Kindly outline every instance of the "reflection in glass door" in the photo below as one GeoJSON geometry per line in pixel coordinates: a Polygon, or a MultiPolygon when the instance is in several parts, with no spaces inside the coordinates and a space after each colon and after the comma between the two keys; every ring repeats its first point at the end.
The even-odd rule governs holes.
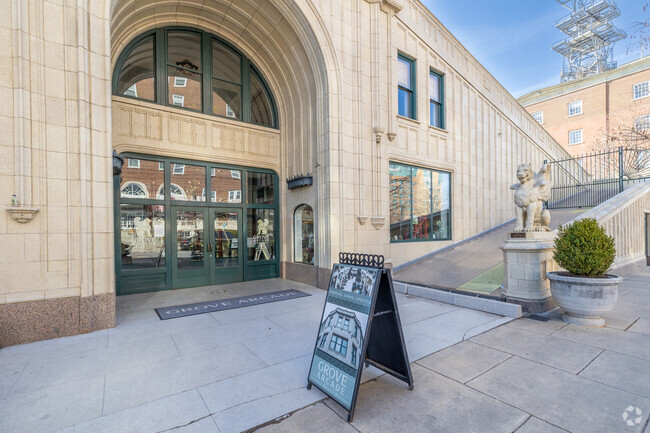
{"type": "Polygon", "coordinates": [[[209,284],[208,262],[206,260],[206,255],[208,244],[206,241],[206,234],[204,230],[205,210],[194,208],[175,208],[173,214],[175,218],[175,222],[174,227],[176,235],[176,247],[174,253],[174,262],[172,278],[174,287],[178,288],[205,285],[209,284]]]}
{"type": "Polygon", "coordinates": [[[211,266],[211,284],[220,284],[241,281],[243,280],[243,259],[240,253],[241,227],[242,221],[240,209],[211,209],[211,220],[213,223],[212,243],[208,247],[213,256],[213,266],[211,266]]]}

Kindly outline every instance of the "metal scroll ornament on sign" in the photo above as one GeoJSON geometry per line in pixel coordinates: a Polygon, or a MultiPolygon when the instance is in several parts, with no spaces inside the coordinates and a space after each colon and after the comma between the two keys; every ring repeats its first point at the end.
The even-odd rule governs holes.
{"type": "Polygon", "coordinates": [[[343,264],[347,264],[357,266],[361,266],[370,267],[378,269],[384,269],[384,260],[385,260],[383,255],[378,255],[354,253],[339,252],[339,263],[343,264]]]}

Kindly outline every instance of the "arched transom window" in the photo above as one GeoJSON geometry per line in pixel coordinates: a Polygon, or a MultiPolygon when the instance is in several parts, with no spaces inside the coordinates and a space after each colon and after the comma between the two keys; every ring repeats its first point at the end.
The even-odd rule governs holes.
{"type": "Polygon", "coordinates": [[[276,110],[273,98],[261,75],[248,59],[228,44],[215,36],[202,31],[193,29],[164,28],[147,32],[130,43],[120,56],[116,65],[113,83],[113,94],[161,104],[272,127],[277,127],[276,110]]]}

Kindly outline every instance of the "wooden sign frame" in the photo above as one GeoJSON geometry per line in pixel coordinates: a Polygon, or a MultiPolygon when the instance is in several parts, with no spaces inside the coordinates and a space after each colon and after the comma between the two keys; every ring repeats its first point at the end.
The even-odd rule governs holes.
{"type": "Polygon", "coordinates": [[[352,422],[364,365],[371,365],[407,383],[411,391],[414,385],[403,334],[390,270],[383,269],[383,256],[374,256],[340,253],[340,263],[333,265],[332,273],[308,376],[307,390],[315,386],[348,411],[348,422],[352,422]]]}

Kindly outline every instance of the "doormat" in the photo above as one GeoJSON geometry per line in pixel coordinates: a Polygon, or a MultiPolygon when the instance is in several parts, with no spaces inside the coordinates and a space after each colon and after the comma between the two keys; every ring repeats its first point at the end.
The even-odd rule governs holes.
{"type": "Polygon", "coordinates": [[[312,295],[296,290],[284,290],[280,291],[259,294],[219,300],[189,304],[171,307],[157,308],[155,310],[161,320],[165,320],[175,318],[207,313],[226,310],[248,306],[263,304],[295,298],[305,297],[312,295]]]}

